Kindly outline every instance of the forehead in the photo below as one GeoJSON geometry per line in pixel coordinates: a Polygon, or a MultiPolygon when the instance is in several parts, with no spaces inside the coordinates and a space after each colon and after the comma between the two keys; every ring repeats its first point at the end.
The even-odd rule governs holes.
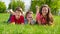
{"type": "Polygon", "coordinates": [[[33,14],[33,12],[29,12],[29,14],[33,14]]]}
{"type": "Polygon", "coordinates": [[[48,9],[48,7],[44,7],[41,9],[48,9]]]}
{"type": "Polygon", "coordinates": [[[32,13],[28,13],[27,16],[33,15],[32,14],[32,13]]]}
{"type": "Polygon", "coordinates": [[[28,16],[32,14],[28,13],[27,16],[28,14],[28,16]]]}
{"type": "Polygon", "coordinates": [[[15,12],[22,12],[17,10],[16,10],[15,12]]]}

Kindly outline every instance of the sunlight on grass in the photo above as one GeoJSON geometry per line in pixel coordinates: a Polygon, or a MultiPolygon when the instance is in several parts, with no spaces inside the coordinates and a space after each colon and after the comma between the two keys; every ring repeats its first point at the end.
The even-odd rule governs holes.
{"type": "MultiPolygon", "coordinates": [[[[8,12],[7,14],[0,14],[0,34],[60,34],[60,16],[54,16],[54,25],[53,26],[43,25],[28,25],[30,24],[24,25],[16,25],[18,24],[14,25],[6,23],[7,19],[8,21],[9,16],[8,12]],[[4,23],[4,21],[5,21],[5,22],[4,23]]],[[[35,16],[35,14],[33,15],[35,16]]],[[[35,18],[36,17],[34,17],[34,18],[35,18]]]]}

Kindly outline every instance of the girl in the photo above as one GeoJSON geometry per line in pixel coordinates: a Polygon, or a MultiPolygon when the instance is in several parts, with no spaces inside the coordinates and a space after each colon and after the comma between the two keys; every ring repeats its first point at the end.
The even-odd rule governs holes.
{"type": "Polygon", "coordinates": [[[24,24],[24,16],[22,14],[21,8],[19,7],[17,7],[15,11],[10,18],[10,23],[13,24],[24,24]]]}
{"type": "Polygon", "coordinates": [[[33,13],[30,9],[26,14],[25,20],[25,24],[28,24],[26,23],[31,24],[33,24],[31,25],[35,24],[35,21],[33,19],[33,13]]]}
{"type": "Polygon", "coordinates": [[[39,11],[37,7],[36,17],[36,21],[38,24],[47,25],[45,24],[50,24],[50,26],[53,22],[53,17],[50,11],[50,7],[49,9],[48,5],[42,5],[39,11]]]}

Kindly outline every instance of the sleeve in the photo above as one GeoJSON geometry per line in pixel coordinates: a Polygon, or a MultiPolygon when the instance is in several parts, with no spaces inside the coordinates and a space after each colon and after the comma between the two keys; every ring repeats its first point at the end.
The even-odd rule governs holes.
{"type": "Polygon", "coordinates": [[[12,23],[15,22],[14,16],[12,14],[10,22],[12,23]]]}
{"type": "Polygon", "coordinates": [[[24,16],[21,16],[21,23],[24,23],[24,16]]]}
{"type": "Polygon", "coordinates": [[[41,15],[38,13],[36,16],[36,22],[38,22],[38,24],[41,24],[41,15]]]}
{"type": "Polygon", "coordinates": [[[38,14],[40,13],[36,14],[36,19],[37,21],[40,20],[40,14],[38,14]]]}

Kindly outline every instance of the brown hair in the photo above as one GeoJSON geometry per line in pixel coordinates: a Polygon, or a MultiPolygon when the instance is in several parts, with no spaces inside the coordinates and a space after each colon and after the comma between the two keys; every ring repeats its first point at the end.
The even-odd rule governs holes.
{"type": "Polygon", "coordinates": [[[22,8],[21,7],[18,7],[14,10],[16,11],[20,11],[23,15],[22,8]]]}
{"type": "Polygon", "coordinates": [[[50,23],[48,22],[53,22],[53,18],[51,13],[50,10],[49,6],[45,4],[41,6],[39,13],[42,15],[42,9],[43,7],[47,7],[48,8],[48,12],[46,16],[48,17],[46,19],[48,24],[50,23]]]}
{"type": "Polygon", "coordinates": [[[25,19],[29,13],[32,14],[34,13],[30,10],[29,10],[26,12],[25,19]]]}

